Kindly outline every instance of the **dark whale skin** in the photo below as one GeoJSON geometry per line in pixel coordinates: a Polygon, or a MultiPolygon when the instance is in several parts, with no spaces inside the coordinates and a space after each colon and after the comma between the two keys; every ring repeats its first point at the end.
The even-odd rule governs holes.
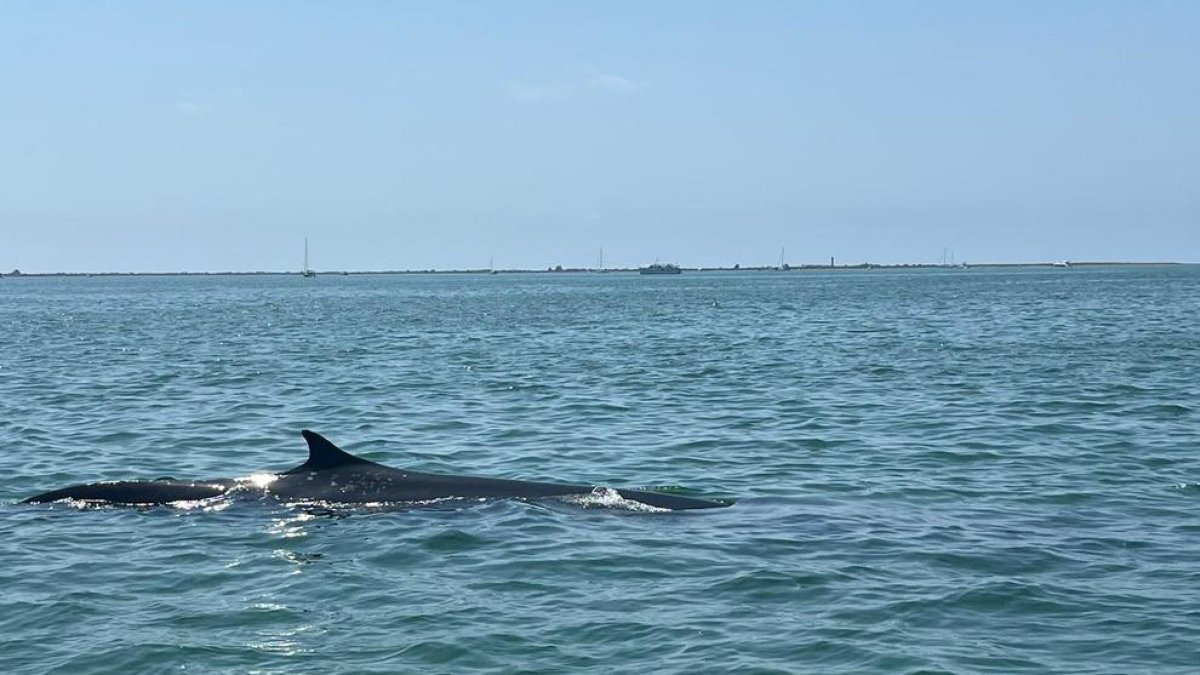
{"type": "MultiPolygon", "coordinates": [[[[448,499],[536,499],[590,494],[594,486],[467,476],[435,474],[392,468],[348,453],[315,432],[304,429],[302,433],[308,444],[310,458],[304,463],[278,475],[260,487],[264,495],[288,502],[304,501],[346,504],[406,503],[448,499]]],[[[67,500],[116,505],[148,505],[201,500],[222,496],[237,487],[250,491],[252,486],[229,479],[202,481],[185,481],[173,479],[117,481],[82,484],[51,491],[28,498],[23,503],[44,503],[67,500]]],[[[706,509],[728,506],[726,502],[652,491],[617,488],[616,492],[624,498],[657,508],[672,510],[706,509]]]]}

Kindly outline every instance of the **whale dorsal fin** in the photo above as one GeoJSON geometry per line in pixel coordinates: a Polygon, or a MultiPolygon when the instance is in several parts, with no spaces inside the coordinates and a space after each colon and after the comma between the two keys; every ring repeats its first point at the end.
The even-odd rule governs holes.
{"type": "Polygon", "coordinates": [[[286,472],[288,474],[306,471],[315,471],[329,469],[349,464],[372,463],[367,460],[355,456],[343,450],[319,434],[309,430],[303,430],[302,434],[308,444],[309,452],[308,460],[303,464],[286,472]]]}

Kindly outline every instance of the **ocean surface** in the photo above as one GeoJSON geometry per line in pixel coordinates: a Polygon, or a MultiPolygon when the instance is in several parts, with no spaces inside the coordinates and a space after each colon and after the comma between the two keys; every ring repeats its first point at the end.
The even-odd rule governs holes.
{"type": "Polygon", "coordinates": [[[0,672],[9,673],[624,673],[1200,673],[1200,266],[753,273],[346,276],[0,278],[0,672]],[[16,504],[23,497],[76,482],[136,477],[233,477],[291,468],[306,458],[301,428],[317,430],[350,451],[389,465],[438,472],[673,489],[738,500],[731,509],[647,514],[612,506],[508,501],[367,509],[301,507],[250,499],[192,508],[92,508],[16,504]]]}

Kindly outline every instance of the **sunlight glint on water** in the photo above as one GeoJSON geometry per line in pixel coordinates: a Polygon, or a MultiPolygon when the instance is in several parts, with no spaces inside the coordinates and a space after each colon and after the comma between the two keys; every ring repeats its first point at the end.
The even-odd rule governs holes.
{"type": "Polygon", "coordinates": [[[0,287],[0,588],[0,672],[472,672],[787,671],[794,672],[1193,673],[1200,639],[1200,430],[1200,268],[1147,268],[688,274],[670,278],[560,274],[450,276],[5,278],[0,287]],[[436,503],[409,509],[333,509],[244,500],[220,508],[84,509],[15,505],[23,496],[76,482],[135,477],[254,477],[298,465],[305,457],[301,428],[317,429],[351,452],[394,466],[440,472],[676,490],[738,499],[735,507],[700,513],[642,513],[553,502],[436,503]]]}

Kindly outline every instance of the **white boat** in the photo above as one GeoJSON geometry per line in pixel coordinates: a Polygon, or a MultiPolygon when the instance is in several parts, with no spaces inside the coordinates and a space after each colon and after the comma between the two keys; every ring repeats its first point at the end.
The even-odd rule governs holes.
{"type": "Polygon", "coordinates": [[[301,273],[302,276],[306,278],[313,278],[316,276],[316,272],[312,270],[309,266],[308,243],[307,237],[305,238],[304,245],[304,264],[301,273]]]}

